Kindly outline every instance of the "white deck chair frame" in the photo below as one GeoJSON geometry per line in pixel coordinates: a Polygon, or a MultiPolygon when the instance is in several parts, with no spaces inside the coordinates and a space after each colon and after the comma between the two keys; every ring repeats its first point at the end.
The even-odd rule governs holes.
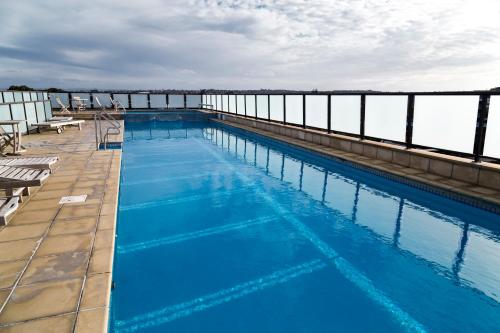
{"type": "Polygon", "coordinates": [[[61,97],[56,97],[56,101],[61,108],[61,113],[70,113],[70,112],[67,107],[63,104],[60,98],[61,97]]]}

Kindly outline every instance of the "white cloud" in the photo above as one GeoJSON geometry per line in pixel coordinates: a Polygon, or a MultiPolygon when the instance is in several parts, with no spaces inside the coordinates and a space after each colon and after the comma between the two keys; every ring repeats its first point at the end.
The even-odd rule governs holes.
{"type": "Polygon", "coordinates": [[[406,1],[342,0],[258,0],[254,1],[232,0],[150,0],[138,2],[91,0],[85,2],[55,0],[44,3],[33,0],[1,2],[0,17],[3,29],[0,39],[0,78],[2,84],[25,83],[70,87],[171,88],[251,88],[425,90],[450,89],[480,89],[500,85],[497,79],[500,75],[500,2],[487,0],[410,0],[406,1]]]}

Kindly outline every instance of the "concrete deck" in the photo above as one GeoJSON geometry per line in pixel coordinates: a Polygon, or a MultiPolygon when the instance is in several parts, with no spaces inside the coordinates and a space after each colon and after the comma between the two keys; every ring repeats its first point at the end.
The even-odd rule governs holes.
{"type": "MultiPolygon", "coordinates": [[[[80,132],[77,128],[69,128],[61,135],[52,132],[23,136],[24,144],[28,150],[26,155],[58,155],[60,160],[48,181],[38,189],[34,188],[32,193],[6,226],[0,227],[0,332],[105,332],[107,328],[112,265],[113,257],[121,155],[121,150],[96,151],[93,122],[87,121],[80,132]],[[85,203],[59,205],[59,201],[62,196],[88,194],[85,203]]],[[[119,141],[123,138],[119,136],[111,141],[119,141]]]]}

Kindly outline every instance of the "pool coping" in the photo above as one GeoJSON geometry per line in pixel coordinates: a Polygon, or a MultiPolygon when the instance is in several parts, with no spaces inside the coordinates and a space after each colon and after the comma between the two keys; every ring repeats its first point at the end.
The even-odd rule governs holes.
{"type": "MultiPolygon", "coordinates": [[[[457,201],[482,209],[498,214],[500,214],[500,198],[482,195],[474,191],[468,189],[464,184],[457,182],[461,187],[454,186],[454,182],[447,180],[442,181],[440,177],[435,177],[421,170],[402,166],[392,163],[369,157],[347,152],[327,146],[289,137],[284,135],[279,134],[234,122],[229,120],[215,119],[211,119],[211,121],[276,140],[282,143],[319,154],[324,157],[331,158],[347,164],[352,167],[417,188],[457,201]]],[[[471,183],[470,187],[478,188],[471,183]]]]}

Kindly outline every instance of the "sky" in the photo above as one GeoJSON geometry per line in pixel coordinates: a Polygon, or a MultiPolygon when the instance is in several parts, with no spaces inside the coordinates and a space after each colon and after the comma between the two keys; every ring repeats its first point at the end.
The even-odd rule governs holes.
{"type": "Polygon", "coordinates": [[[500,0],[410,0],[402,1],[380,0],[263,0],[259,1],[237,0],[143,0],[139,1],[97,0],[76,1],[64,0],[0,0],[0,88],[15,84],[24,84],[38,88],[56,87],[68,89],[86,88],[117,89],[266,89],[326,90],[367,89],[390,91],[411,90],[425,91],[489,89],[500,85],[500,0]]]}

